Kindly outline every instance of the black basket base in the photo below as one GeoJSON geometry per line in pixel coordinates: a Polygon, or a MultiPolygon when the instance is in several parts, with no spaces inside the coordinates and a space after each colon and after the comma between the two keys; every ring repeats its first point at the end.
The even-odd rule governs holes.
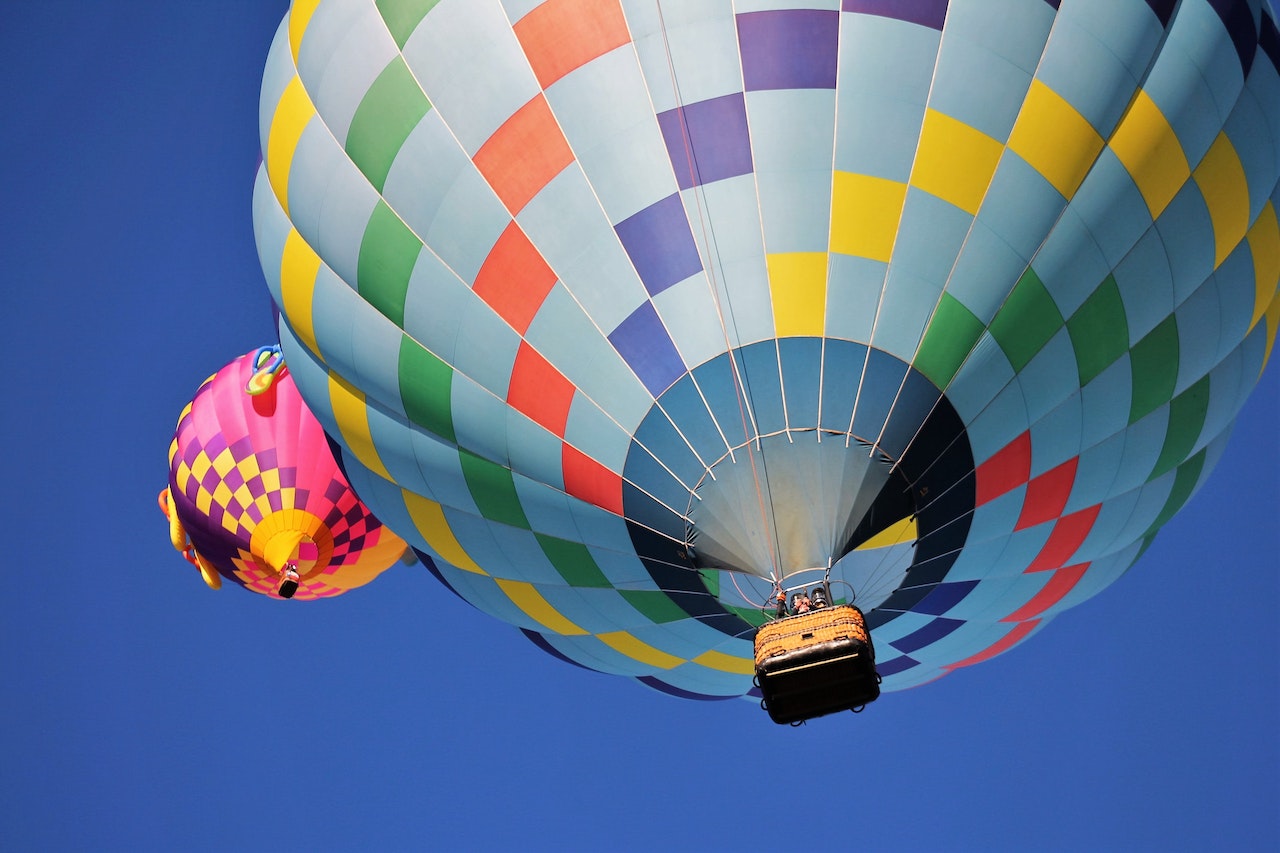
{"type": "Polygon", "coordinates": [[[792,724],[834,713],[858,709],[880,697],[880,687],[872,650],[866,643],[852,639],[841,639],[812,645],[772,657],[756,668],[756,675],[763,697],[763,704],[773,722],[792,724]]]}

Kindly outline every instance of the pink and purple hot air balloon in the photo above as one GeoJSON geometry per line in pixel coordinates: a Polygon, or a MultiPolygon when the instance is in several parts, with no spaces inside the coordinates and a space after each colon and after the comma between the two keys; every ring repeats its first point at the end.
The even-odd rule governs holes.
{"type": "Polygon", "coordinates": [[[205,381],[180,416],[169,450],[169,486],[159,494],[161,507],[170,521],[172,544],[199,568],[208,586],[219,588],[223,577],[268,597],[291,597],[305,600],[332,597],[371,581],[405,554],[405,543],[373,517],[355,495],[334,458],[320,424],[306,407],[275,347],[264,347],[236,359],[205,381]]]}

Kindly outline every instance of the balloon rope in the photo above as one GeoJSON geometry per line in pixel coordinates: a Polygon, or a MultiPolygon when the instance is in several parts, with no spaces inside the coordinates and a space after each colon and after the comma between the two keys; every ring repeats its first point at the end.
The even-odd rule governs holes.
{"type": "MultiPolygon", "coordinates": [[[[747,596],[743,591],[739,585],[737,577],[738,572],[729,571],[728,573],[737,593],[744,602],[753,606],[762,608],[767,606],[767,602],[757,604],[753,598],[747,596]]],[[[777,586],[776,580],[774,585],[777,586]]]]}
{"type": "MultiPolygon", "coordinates": [[[[750,448],[750,436],[757,431],[750,429],[745,390],[746,378],[740,372],[733,344],[738,337],[730,296],[727,287],[724,294],[727,305],[722,305],[715,269],[719,263],[718,252],[715,247],[714,232],[708,222],[696,180],[697,172],[691,141],[683,111],[683,104],[675,69],[661,0],[655,0],[660,29],[677,109],[686,162],[694,188],[692,195],[697,208],[699,225],[708,256],[706,271],[713,301],[724,339],[734,383],[734,387],[746,449],[756,495],[756,502],[769,553],[770,577],[777,584],[782,577],[776,547],[776,517],[770,522],[771,514],[766,508],[760,472],[750,448]],[[734,327],[732,337],[729,331],[730,324],[734,327]],[[730,317],[726,322],[726,306],[730,317]],[[768,532],[772,526],[773,536],[768,532]]],[[[733,456],[732,442],[728,442],[731,459],[733,456]]],[[[760,464],[764,464],[762,448],[760,464]]],[[[755,441],[760,448],[758,434],[755,441]]],[[[763,475],[767,483],[767,469],[763,475]]]]}

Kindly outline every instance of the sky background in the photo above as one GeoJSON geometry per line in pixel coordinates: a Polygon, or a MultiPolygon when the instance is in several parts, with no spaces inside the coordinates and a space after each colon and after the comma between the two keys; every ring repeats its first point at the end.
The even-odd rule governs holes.
{"type": "Polygon", "coordinates": [[[269,301],[253,242],[250,201],[258,154],[257,98],[263,59],[286,4],[264,0],[43,2],[0,7],[0,261],[5,391],[0,418],[4,517],[9,519],[0,606],[0,850],[659,850],[823,849],[922,850],[1274,850],[1280,848],[1280,476],[1280,370],[1273,364],[1254,394],[1214,475],[1125,577],[1009,653],[916,690],[887,694],[860,716],[836,715],[796,728],[776,726],[750,701],[692,703],[552,660],[517,633],[453,597],[419,566],[393,568],[371,585],[331,601],[282,603],[228,585],[215,594],[171,547],[155,495],[166,484],[166,452],[179,413],[206,375],[272,337],[269,301]]]}

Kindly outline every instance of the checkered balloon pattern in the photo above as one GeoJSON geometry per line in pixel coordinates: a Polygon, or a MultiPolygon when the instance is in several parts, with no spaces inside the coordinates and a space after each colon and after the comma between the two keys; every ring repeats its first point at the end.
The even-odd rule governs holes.
{"type": "Polygon", "coordinates": [[[255,231],[286,357],[301,394],[338,447],[353,488],[383,521],[408,540],[447,588],[563,660],[693,699],[752,696],[752,638],[773,592],[830,574],[834,595],[865,610],[886,691],[919,685],[1005,652],[1118,579],[1206,479],[1272,351],[1279,319],[1280,36],[1261,0],[409,0],[361,3],[297,0],[280,26],[264,72],[260,114],[263,161],[254,192],[255,231]]]}
{"type": "Polygon", "coordinates": [[[256,371],[257,353],[249,353],[235,360],[205,381],[181,414],[169,452],[169,490],[175,510],[197,554],[225,578],[255,592],[276,598],[284,561],[291,561],[301,574],[296,601],[332,597],[369,582],[399,559],[407,545],[373,517],[347,484],[317,420],[309,413],[286,368],[279,373],[266,391],[253,397],[245,389],[256,371]]]}

